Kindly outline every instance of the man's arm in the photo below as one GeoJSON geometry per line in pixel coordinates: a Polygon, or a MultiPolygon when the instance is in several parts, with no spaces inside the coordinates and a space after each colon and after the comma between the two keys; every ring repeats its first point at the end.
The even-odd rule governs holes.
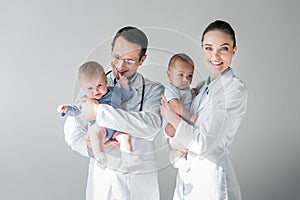
{"type": "Polygon", "coordinates": [[[99,126],[107,127],[116,130],[128,133],[132,136],[141,138],[149,140],[153,140],[157,134],[161,130],[162,122],[160,111],[160,102],[162,93],[164,89],[162,85],[158,83],[153,83],[150,85],[146,85],[145,89],[145,93],[143,107],[143,111],[125,111],[121,109],[115,109],[111,106],[107,105],[99,105],[98,107],[96,119],[99,126]]]}
{"type": "Polygon", "coordinates": [[[86,142],[87,136],[87,132],[88,122],[81,117],[81,115],[80,115],[76,117],[70,117],[72,116],[67,117],[64,127],[65,140],[70,147],[75,151],[81,154],[81,155],[89,157],[88,154],[88,150],[86,142]]]}

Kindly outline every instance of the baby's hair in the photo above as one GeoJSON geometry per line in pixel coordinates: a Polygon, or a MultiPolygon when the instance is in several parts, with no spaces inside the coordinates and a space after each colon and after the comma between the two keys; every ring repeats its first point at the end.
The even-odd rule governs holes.
{"type": "Polygon", "coordinates": [[[98,63],[94,61],[90,61],[85,63],[80,66],[78,71],[78,75],[79,81],[82,77],[83,76],[88,79],[91,79],[97,76],[97,77],[102,76],[100,77],[105,76],[105,72],[103,67],[98,63]]]}
{"type": "Polygon", "coordinates": [[[168,65],[168,69],[169,71],[171,67],[172,68],[174,64],[177,60],[179,60],[189,63],[194,66],[194,63],[192,59],[187,55],[183,53],[178,53],[174,55],[173,55],[170,60],[168,65]]]}

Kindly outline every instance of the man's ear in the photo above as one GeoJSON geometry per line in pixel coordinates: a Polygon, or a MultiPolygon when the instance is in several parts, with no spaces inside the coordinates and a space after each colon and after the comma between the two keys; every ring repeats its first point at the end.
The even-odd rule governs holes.
{"type": "Polygon", "coordinates": [[[140,58],[139,65],[142,65],[145,60],[146,60],[147,56],[148,55],[144,55],[141,59],[140,58]]]}

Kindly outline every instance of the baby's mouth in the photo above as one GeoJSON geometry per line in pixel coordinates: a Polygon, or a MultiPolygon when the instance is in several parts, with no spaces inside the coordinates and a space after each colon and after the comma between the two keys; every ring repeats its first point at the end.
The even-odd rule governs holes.
{"type": "Polygon", "coordinates": [[[96,94],[94,96],[95,98],[99,98],[101,95],[101,93],[96,94]]]}

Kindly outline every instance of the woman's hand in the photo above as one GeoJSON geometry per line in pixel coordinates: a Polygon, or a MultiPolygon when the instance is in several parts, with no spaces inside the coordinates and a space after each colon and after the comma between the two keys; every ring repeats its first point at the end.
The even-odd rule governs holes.
{"type": "Polygon", "coordinates": [[[176,157],[183,157],[188,153],[188,149],[181,144],[177,142],[174,138],[169,138],[168,141],[170,145],[171,148],[175,150],[175,153],[176,157]]]}
{"type": "Polygon", "coordinates": [[[181,117],[178,115],[167,101],[164,95],[162,95],[161,101],[160,112],[161,114],[166,120],[167,121],[173,125],[175,129],[176,129],[179,124],[181,120],[181,117]]]}

